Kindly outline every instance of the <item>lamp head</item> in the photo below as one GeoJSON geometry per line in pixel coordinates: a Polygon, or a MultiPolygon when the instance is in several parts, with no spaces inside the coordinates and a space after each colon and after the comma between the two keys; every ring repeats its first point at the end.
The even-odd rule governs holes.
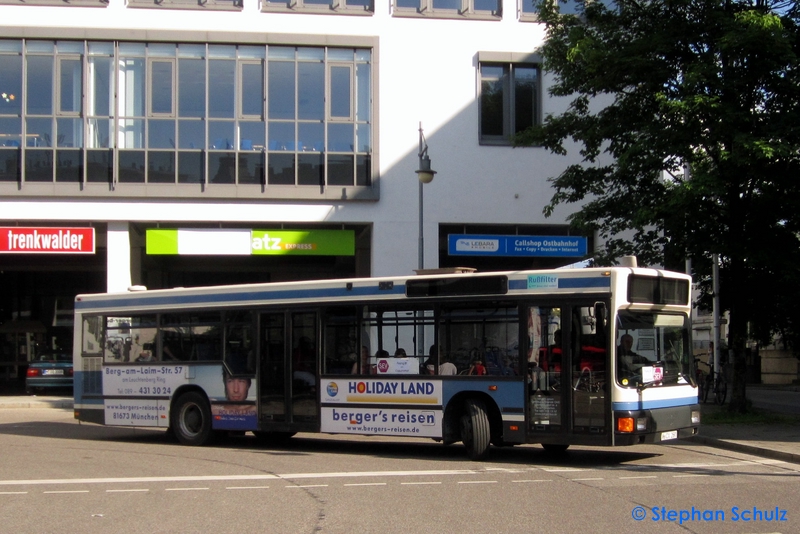
{"type": "Polygon", "coordinates": [[[425,153],[420,159],[419,166],[420,168],[416,171],[415,171],[418,176],[419,181],[424,184],[430,183],[433,179],[437,171],[431,170],[431,164],[430,159],[425,153]]]}

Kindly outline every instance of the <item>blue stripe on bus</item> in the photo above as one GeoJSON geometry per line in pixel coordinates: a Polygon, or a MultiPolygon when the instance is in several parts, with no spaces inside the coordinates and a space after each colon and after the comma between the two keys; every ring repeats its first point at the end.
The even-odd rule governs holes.
{"type": "MultiPolygon", "coordinates": [[[[561,289],[600,288],[610,288],[611,284],[610,277],[603,276],[599,277],[561,278],[558,279],[558,288],[561,289]]],[[[527,280],[509,280],[508,286],[510,290],[528,290],[527,280]]]]}
{"type": "Polygon", "coordinates": [[[688,398],[667,399],[647,401],[623,402],[612,402],[612,411],[627,411],[648,410],[673,407],[693,405],[698,403],[698,399],[695,397],[686,397],[688,398]]]}
{"type": "Polygon", "coordinates": [[[508,286],[509,290],[527,290],[527,280],[508,280],[508,286]]]}
{"type": "Polygon", "coordinates": [[[610,277],[602,276],[603,277],[583,278],[559,278],[558,283],[558,288],[561,289],[567,288],[571,289],[582,288],[596,288],[611,287],[611,282],[610,277]]]}
{"type": "Polygon", "coordinates": [[[225,292],[206,294],[180,295],[167,295],[137,294],[133,293],[128,297],[86,301],[82,300],[75,303],[75,308],[81,310],[97,308],[120,307],[133,307],[175,304],[183,305],[196,304],[209,304],[225,302],[234,303],[286,299],[309,299],[329,297],[343,297],[385,295],[400,295],[405,294],[405,285],[396,283],[392,289],[379,289],[378,285],[366,287],[354,287],[350,290],[345,287],[310,289],[276,290],[271,291],[267,290],[237,293],[225,292]]]}

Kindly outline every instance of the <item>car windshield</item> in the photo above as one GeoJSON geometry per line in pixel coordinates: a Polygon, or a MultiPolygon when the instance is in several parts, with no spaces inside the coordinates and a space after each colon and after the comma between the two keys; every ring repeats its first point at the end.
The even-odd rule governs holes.
{"type": "Polygon", "coordinates": [[[616,350],[617,380],[622,386],[633,387],[641,385],[654,386],[681,384],[687,383],[692,369],[688,317],[681,314],[625,311],[619,313],[617,319],[616,350]]]}

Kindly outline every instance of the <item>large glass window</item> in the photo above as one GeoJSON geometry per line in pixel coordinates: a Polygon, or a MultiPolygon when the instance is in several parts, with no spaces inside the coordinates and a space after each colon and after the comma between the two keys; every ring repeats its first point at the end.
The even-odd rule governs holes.
{"type": "Polygon", "coordinates": [[[519,365],[519,323],[517,306],[492,303],[481,307],[467,306],[443,310],[439,322],[438,364],[440,375],[442,366],[447,369],[446,361],[455,366],[455,374],[470,376],[492,375],[503,376],[521,376],[519,365]]]}
{"type": "Polygon", "coordinates": [[[617,319],[616,359],[617,379],[620,385],[627,387],[647,387],[688,383],[688,378],[692,373],[693,359],[691,351],[689,318],[685,315],[653,312],[640,312],[628,311],[619,313],[617,319]]]}
{"type": "Polygon", "coordinates": [[[216,361],[222,359],[222,332],[220,320],[220,313],[212,313],[187,313],[165,314],[161,316],[161,325],[159,329],[161,348],[161,361],[216,361]]]}
{"type": "Polygon", "coordinates": [[[483,63],[480,66],[480,141],[484,144],[511,144],[511,138],[516,134],[537,123],[539,119],[540,83],[540,70],[537,65],[527,64],[505,64],[483,63]]]}
{"type": "Polygon", "coordinates": [[[18,41],[8,41],[0,40],[0,182],[16,182],[20,180],[21,168],[22,121],[22,43],[18,41]]]}
{"type": "Polygon", "coordinates": [[[371,15],[374,11],[374,4],[373,0],[264,0],[262,3],[262,11],[278,11],[332,13],[360,14],[371,15]]]}
{"type": "Polygon", "coordinates": [[[372,61],[370,49],[207,44],[21,40],[0,40],[0,182],[69,182],[141,184],[152,183],[262,186],[251,191],[261,193],[269,186],[308,186],[321,191],[326,187],[370,186],[372,174],[372,61]]]}
{"type": "Polygon", "coordinates": [[[502,17],[502,3],[498,0],[394,0],[393,16],[409,16],[460,17],[487,18],[498,19],[502,17]]]}
{"type": "MultiPolygon", "coordinates": [[[[538,0],[519,0],[520,19],[530,21],[537,20],[538,9],[537,8],[538,0]]],[[[582,12],[585,0],[556,0],[560,13],[576,15],[582,12]]],[[[600,1],[608,5],[613,0],[591,0],[595,2],[600,1]]]]}

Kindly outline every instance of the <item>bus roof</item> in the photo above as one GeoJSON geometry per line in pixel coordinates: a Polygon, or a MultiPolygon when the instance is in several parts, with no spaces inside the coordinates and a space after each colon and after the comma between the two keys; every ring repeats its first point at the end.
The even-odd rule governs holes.
{"type": "Polygon", "coordinates": [[[96,312],[126,309],[185,309],[249,305],[318,303],[322,301],[338,302],[406,299],[410,301],[428,298],[534,294],[607,293],[611,291],[613,280],[632,274],[644,276],[691,280],[688,275],[664,270],[623,267],[591,268],[397,276],[390,277],[357,278],[212,286],[147,290],[140,287],[128,292],[77,295],[74,309],[81,312],[96,312]]]}

